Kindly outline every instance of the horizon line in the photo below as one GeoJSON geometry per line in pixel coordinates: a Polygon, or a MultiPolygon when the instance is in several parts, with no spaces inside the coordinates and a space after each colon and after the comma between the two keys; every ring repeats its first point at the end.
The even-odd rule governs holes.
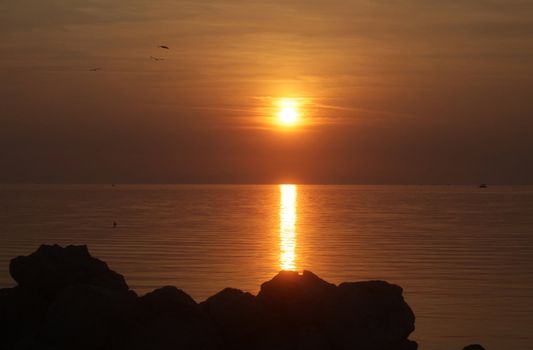
{"type": "Polygon", "coordinates": [[[266,186],[290,184],[293,185],[335,185],[358,186],[478,186],[482,184],[486,184],[489,186],[533,186],[533,183],[462,183],[392,183],[378,182],[374,183],[354,182],[294,182],[288,181],[286,182],[0,182],[0,185],[97,185],[116,186],[120,185],[124,186],[141,185],[241,185],[258,186],[262,185],[266,186]]]}

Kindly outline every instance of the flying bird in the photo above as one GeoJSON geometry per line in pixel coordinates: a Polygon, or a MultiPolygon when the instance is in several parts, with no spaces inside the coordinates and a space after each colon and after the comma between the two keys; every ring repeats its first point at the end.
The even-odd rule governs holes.
{"type": "Polygon", "coordinates": [[[159,47],[163,49],[167,49],[168,51],[169,47],[165,45],[160,45],[159,47]]]}
{"type": "Polygon", "coordinates": [[[163,61],[164,59],[165,58],[158,57],[150,56],[151,59],[155,61],[163,61]]]}
{"type": "Polygon", "coordinates": [[[97,67],[95,68],[88,69],[90,70],[88,71],[94,71],[92,72],[99,71],[103,68],[97,67]]]}

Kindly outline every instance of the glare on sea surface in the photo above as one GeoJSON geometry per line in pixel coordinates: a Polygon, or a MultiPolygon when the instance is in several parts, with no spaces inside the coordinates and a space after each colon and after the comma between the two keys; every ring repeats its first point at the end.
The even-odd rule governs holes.
{"type": "Polygon", "coordinates": [[[280,268],[283,270],[296,270],[296,241],[297,201],[297,186],[292,184],[282,184],[280,187],[280,268]]]}

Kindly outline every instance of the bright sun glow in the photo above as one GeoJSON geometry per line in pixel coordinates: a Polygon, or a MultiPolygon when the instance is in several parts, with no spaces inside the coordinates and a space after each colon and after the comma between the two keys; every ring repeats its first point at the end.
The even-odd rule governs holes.
{"type": "Polygon", "coordinates": [[[291,99],[282,99],[278,101],[278,119],[279,123],[286,126],[290,126],[296,124],[300,116],[299,108],[299,104],[297,100],[291,99]]]}

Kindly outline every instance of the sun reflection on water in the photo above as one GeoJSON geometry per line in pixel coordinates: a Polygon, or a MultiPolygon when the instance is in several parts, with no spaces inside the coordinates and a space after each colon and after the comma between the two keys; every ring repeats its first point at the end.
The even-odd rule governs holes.
{"type": "Polygon", "coordinates": [[[283,270],[296,270],[296,227],[297,213],[296,209],[297,199],[297,186],[290,184],[280,185],[280,268],[283,270]]]}

